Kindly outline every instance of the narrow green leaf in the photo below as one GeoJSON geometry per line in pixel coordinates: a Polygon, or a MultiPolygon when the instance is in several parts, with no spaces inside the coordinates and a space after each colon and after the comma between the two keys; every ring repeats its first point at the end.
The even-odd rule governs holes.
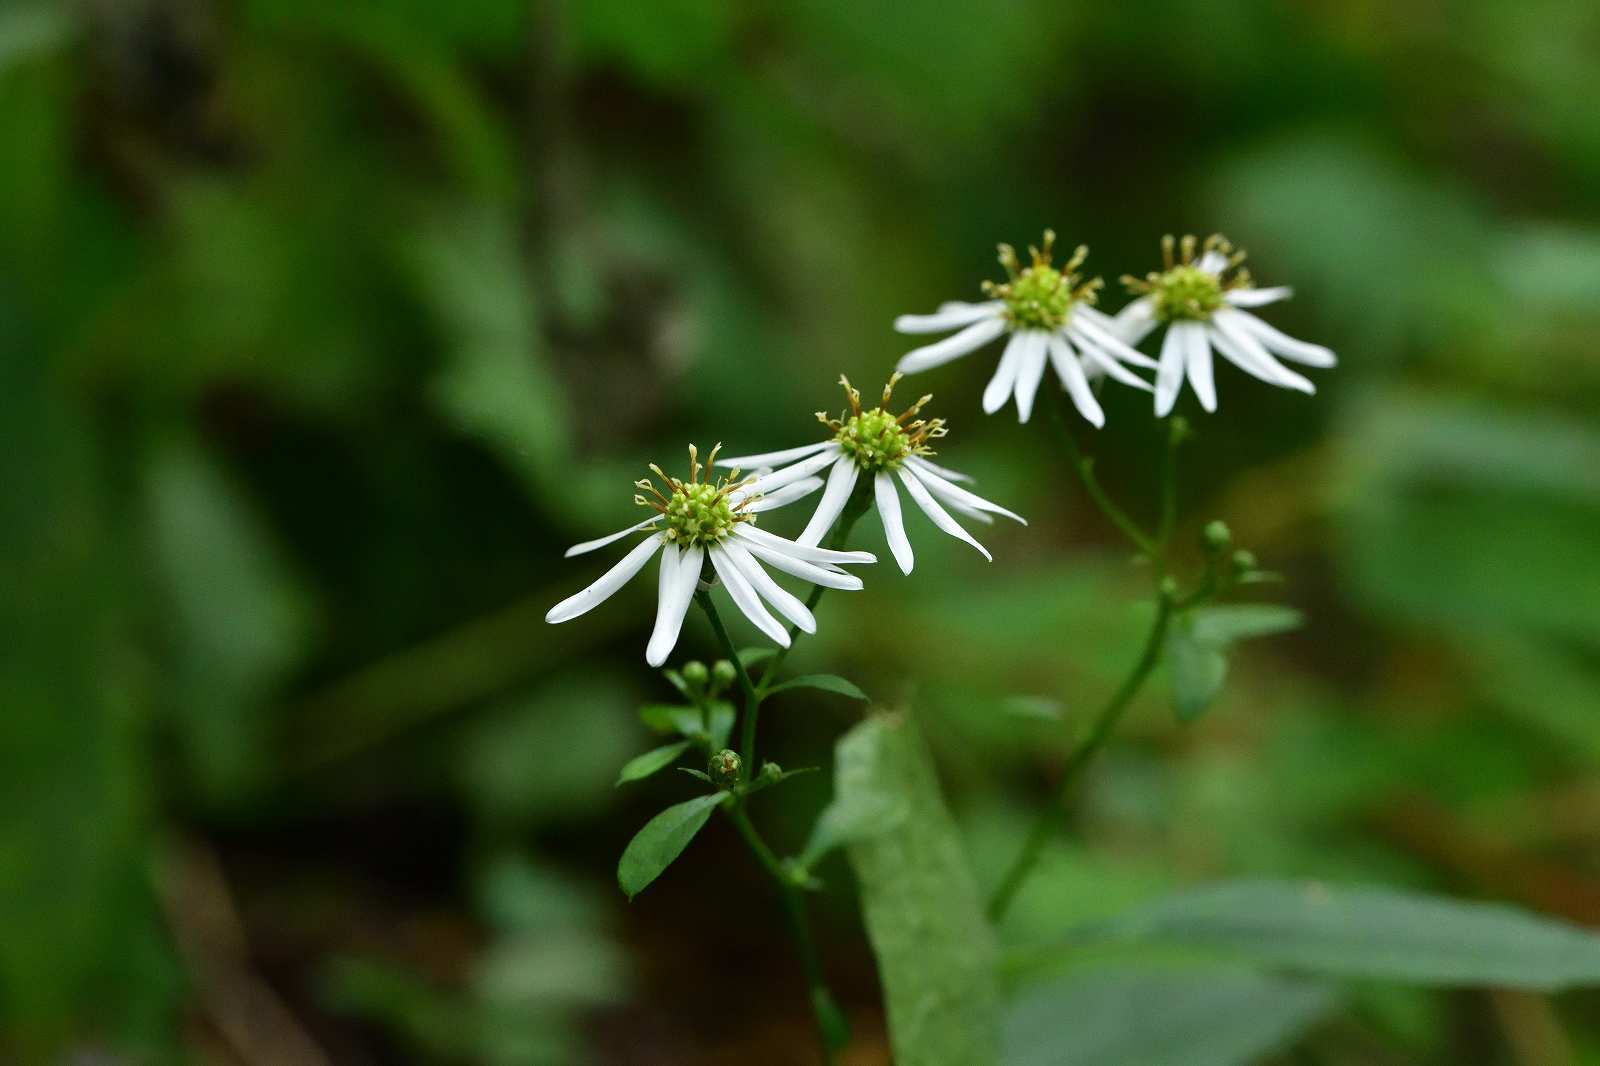
{"type": "Polygon", "coordinates": [[[777,649],[772,647],[750,647],[738,650],[737,656],[741,664],[747,668],[755,664],[773,657],[777,653],[777,649]]]}
{"type": "Polygon", "coordinates": [[[1174,705],[1178,718],[1186,722],[1195,720],[1204,713],[1220,690],[1227,673],[1227,657],[1219,646],[1199,639],[1191,618],[1181,617],[1173,622],[1168,631],[1165,649],[1174,705]]]}
{"type": "Polygon", "coordinates": [[[649,728],[660,733],[676,733],[687,736],[697,735],[701,732],[703,724],[700,711],[696,707],[659,704],[650,704],[639,708],[639,719],[649,728]]]}
{"type": "Polygon", "coordinates": [[[709,705],[709,725],[708,736],[710,748],[715,751],[726,747],[732,732],[736,717],[736,708],[728,701],[715,701],[709,705]]]}
{"type": "Polygon", "coordinates": [[[712,780],[708,773],[697,769],[686,767],[678,767],[679,772],[682,772],[708,784],[713,784],[712,780]]]}
{"type": "Polygon", "coordinates": [[[633,758],[622,767],[615,786],[645,778],[674,763],[691,746],[687,740],[656,748],[633,758]]]}
{"type": "Polygon", "coordinates": [[[693,694],[686,681],[678,670],[671,668],[661,670],[663,676],[679,693],[687,698],[692,698],[693,694]]]}
{"type": "Polygon", "coordinates": [[[1548,990],[1578,985],[1600,985],[1600,936],[1568,923],[1505,905],[1471,902],[1381,888],[1248,879],[1203,887],[1170,897],[1110,921],[1091,938],[1103,942],[1211,950],[1254,963],[1312,974],[1445,986],[1504,986],[1548,990]]]}
{"type": "Polygon", "coordinates": [[[709,818],[713,809],[727,796],[725,792],[700,796],[667,808],[655,816],[629,842],[618,864],[617,875],[618,884],[630,900],[651,883],[676,859],[709,818]]]}
{"type": "Polygon", "coordinates": [[[1304,614],[1298,610],[1287,606],[1265,604],[1230,604],[1196,608],[1189,612],[1192,618],[1195,636],[1203,642],[1224,645],[1238,640],[1264,637],[1292,631],[1304,626],[1304,614]]]}
{"type": "Polygon", "coordinates": [[[1204,968],[1166,972],[1110,970],[1081,973],[1026,991],[1010,1009],[1005,1026],[1005,1066],[1241,1066],[1281,1048],[1335,1006],[1335,995],[1323,986],[1240,971],[1204,968]]]}
{"type": "Polygon", "coordinates": [[[905,815],[896,827],[849,844],[846,852],[859,882],[864,923],[875,953],[884,990],[894,1062],[902,1066],[991,1066],[1000,1037],[996,946],[954,824],[944,804],[926,746],[905,714],[879,714],[854,727],[837,745],[838,787],[846,796],[859,790],[894,796],[905,805],[905,815]]]}
{"type": "Polygon", "coordinates": [[[836,748],[834,797],[820,813],[798,861],[801,867],[809,869],[833,849],[894,828],[907,817],[908,802],[902,792],[876,774],[878,753],[875,745],[862,742],[846,743],[841,741],[836,748]]]}
{"type": "Polygon", "coordinates": [[[854,684],[845,678],[829,674],[812,674],[799,676],[779,683],[767,690],[769,695],[782,691],[799,688],[813,688],[864,701],[868,699],[867,695],[854,684]]]}

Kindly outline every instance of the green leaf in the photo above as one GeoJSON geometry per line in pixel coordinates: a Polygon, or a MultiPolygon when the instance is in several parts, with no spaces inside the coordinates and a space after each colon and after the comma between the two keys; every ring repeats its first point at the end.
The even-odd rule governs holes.
{"type": "Polygon", "coordinates": [[[1205,969],[1167,972],[1098,971],[1082,973],[1025,992],[1009,1011],[1005,1027],[1005,1066],[1241,1066],[1281,1048],[1334,1007],[1336,997],[1324,986],[1269,977],[1244,971],[1205,969]]]}
{"type": "Polygon", "coordinates": [[[709,706],[709,728],[708,733],[709,745],[713,751],[725,748],[731,735],[737,714],[735,707],[727,701],[714,701],[709,706]]]}
{"type": "Polygon", "coordinates": [[[671,668],[661,670],[663,676],[679,693],[687,698],[693,698],[693,693],[679,671],[671,668]]]}
{"type": "Polygon", "coordinates": [[[618,884],[630,900],[651,883],[677,858],[709,818],[713,809],[726,798],[727,792],[717,792],[692,799],[669,807],[652,818],[630,841],[619,861],[617,873],[618,884]]]}
{"type": "Polygon", "coordinates": [[[648,704],[640,707],[638,712],[641,722],[654,731],[661,733],[676,733],[687,736],[698,735],[702,730],[703,724],[700,711],[696,707],[659,704],[648,704]]]}
{"type": "Polygon", "coordinates": [[[864,923],[875,953],[884,990],[894,1061],[902,1066],[990,1066],[999,1040],[999,1001],[996,971],[996,946],[953,821],[943,801],[926,746],[905,714],[879,714],[854,727],[837,745],[838,789],[847,796],[860,790],[893,797],[904,805],[905,815],[895,828],[852,842],[846,850],[860,887],[864,923]]]}
{"type": "Polygon", "coordinates": [[[635,757],[623,766],[616,782],[617,786],[645,778],[672,764],[691,746],[689,741],[682,741],[659,747],[635,757]]]}
{"type": "Polygon", "coordinates": [[[834,797],[820,813],[805,846],[797,860],[801,867],[809,869],[833,849],[893,829],[907,817],[907,797],[876,774],[878,753],[876,745],[861,741],[849,742],[847,736],[836,748],[834,797]]]}
{"type": "Polygon", "coordinates": [[[1189,612],[1196,638],[1207,643],[1225,645],[1240,640],[1275,635],[1296,630],[1304,624],[1304,615],[1298,610],[1287,606],[1264,604],[1229,604],[1196,608],[1189,612]]]}
{"type": "Polygon", "coordinates": [[[1191,618],[1181,617],[1172,623],[1168,631],[1165,650],[1175,709],[1179,719],[1186,722],[1195,720],[1207,709],[1222,687],[1227,671],[1227,657],[1220,646],[1199,639],[1191,618]]]}
{"type": "Polygon", "coordinates": [[[778,649],[771,647],[750,647],[738,650],[737,655],[740,663],[747,668],[753,665],[771,658],[776,655],[778,649]]]}
{"type": "Polygon", "coordinates": [[[813,688],[864,701],[868,699],[867,695],[851,682],[844,678],[829,674],[800,675],[777,684],[767,690],[768,695],[795,688],[813,688]]]}
{"type": "Polygon", "coordinates": [[[1551,990],[1577,985],[1600,985],[1600,936],[1568,923],[1505,905],[1463,901],[1374,887],[1330,886],[1307,882],[1248,880],[1202,887],[1167,898],[1110,921],[1095,941],[1210,950],[1262,965],[1322,975],[1448,986],[1501,986],[1551,990]]]}

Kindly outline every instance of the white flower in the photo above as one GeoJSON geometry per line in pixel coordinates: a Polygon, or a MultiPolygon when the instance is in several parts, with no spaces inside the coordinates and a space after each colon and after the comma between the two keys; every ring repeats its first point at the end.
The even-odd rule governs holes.
{"type": "Polygon", "coordinates": [[[817,509],[796,542],[802,545],[816,545],[844,511],[862,473],[873,478],[873,496],[893,556],[904,573],[912,572],[914,555],[904,527],[896,477],[918,507],[939,529],[973,546],[988,560],[991,554],[951,516],[950,511],[986,524],[998,513],[1026,525],[1023,518],[955,484],[972,478],[932,463],[927,442],[946,435],[942,419],[923,420],[915,417],[932,396],[924,396],[898,417],[886,409],[899,374],[894,374],[884,389],[879,407],[863,411],[858,391],[840,377],[853,413],[836,420],[819,411],[817,416],[833,433],[827,440],[786,450],[722,460],[724,466],[761,468],[792,464],[760,474],[750,487],[752,491],[783,493],[796,485],[817,482],[815,475],[828,468],[826,486],[817,509]]]}
{"type": "Polygon", "coordinates": [[[1088,248],[1081,246],[1059,270],[1050,265],[1054,233],[1046,229],[1043,249],[1030,248],[1032,265],[1022,268],[1011,245],[999,245],[999,259],[1009,276],[1005,283],[984,282],[984,292],[994,298],[982,303],[945,303],[932,315],[903,315],[895,320],[896,331],[913,334],[960,330],[943,340],[914,350],[901,357],[896,370],[908,374],[935,367],[970,353],[1005,334],[1010,335],[997,368],[981,398],[984,412],[994,414],[1014,396],[1020,423],[1028,421],[1048,362],[1084,418],[1097,427],[1104,425],[1104,414],[1089,381],[1103,374],[1130,386],[1150,390],[1151,386],[1128,370],[1122,363],[1153,369],[1156,363],[1133,348],[1118,335],[1111,318],[1092,307],[1101,279],[1082,281],[1076,272],[1086,257],[1088,248]]]}
{"type": "Polygon", "coordinates": [[[831,551],[790,541],[756,528],[754,515],[798,498],[822,485],[820,479],[799,476],[786,482],[787,491],[764,493],[735,473],[714,483],[709,478],[717,453],[714,447],[704,468],[708,479],[702,483],[696,449],[690,445],[691,477],[687,482],[667,476],[654,464],[649,468],[667,484],[665,495],[647,478],[635,484],[655,497],[635,496],[635,502],[658,513],[617,533],[568,548],[567,557],[592,551],[639,531],[650,531],[627,555],[591,585],[550,609],[545,621],[556,624],[578,617],[603,602],[643,568],[654,555],[661,553],[657,615],[645,657],[651,666],[661,666],[671,654],[707,558],[739,610],[762,632],[785,648],[790,642],[786,628],[766,609],[763,600],[802,631],[815,633],[815,618],[800,600],[777,584],[761,564],[830,588],[853,590],[862,588],[861,579],[845,572],[840,565],[876,562],[871,553],[831,551]]]}
{"type": "Polygon", "coordinates": [[[1122,280],[1132,292],[1141,294],[1115,317],[1116,330],[1130,344],[1138,344],[1161,324],[1169,326],[1162,343],[1155,389],[1155,411],[1158,417],[1170,413],[1186,378],[1205,411],[1215,412],[1217,404],[1213,373],[1212,349],[1245,371],[1265,382],[1311,394],[1316,390],[1311,381],[1285,366],[1275,356],[1314,367],[1333,367],[1338,360],[1330,349],[1291,338],[1244,309],[1267,305],[1293,295],[1289,287],[1253,289],[1249,272],[1241,266],[1246,256],[1218,234],[1206,239],[1196,261],[1197,239],[1190,234],[1178,242],[1179,256],[1174,259],[1174,238],[1168,234],[1162,242],[1165,269],[1140,279],[1125,276],[1122,280]]]}

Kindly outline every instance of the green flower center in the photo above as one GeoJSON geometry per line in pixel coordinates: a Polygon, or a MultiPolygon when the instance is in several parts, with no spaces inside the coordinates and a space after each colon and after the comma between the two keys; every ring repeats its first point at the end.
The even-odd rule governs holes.
{"type": "Polygon", "coordinates": [[[1178,320],[1208,320],[1211,314],[1223,306],[1223,285],[1217,276],[1189,265],[1179,265],[1155,277],[1151,290],[1155,314],[1160,321],[1167,322],[1178,320]]]}
{"type": "Polygon", "coordinates": [[[846,420],[837,432],[836,439],[845,453],[852,457],[860,468],[869,472],[898,469],[905,458],[912,454],[914,445],[910,434],[900,425],[895,416],[880,407],[857,414],[846,420]]]}
{"type": "Polygon", "coordinates": [[[684,547],[702,545],[719,541],[730,533],[737,521],[726,494],[710,483],[688,484],[680,483],[668,499],[664,509],[667,540],[684,547]]]}
{"type": "Polygon", "coordinates": [[[1022,270],[1008,286],[1009,292],[1003,297],[1007,306],[1007,315],[1016,328],[1051,330],[1059,328],[1067,319],[1074,297],[1068,278],[1060,271],[1049,265],[1037,264],[1022,270]]]}

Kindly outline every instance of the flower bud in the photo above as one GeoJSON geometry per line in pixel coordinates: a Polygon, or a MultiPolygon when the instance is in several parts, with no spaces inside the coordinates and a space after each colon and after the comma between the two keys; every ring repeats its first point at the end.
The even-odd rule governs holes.
{"type": "Polygon", "coordinates": [[[1232,568],[1236,576],[1242,576],[1257,570],[1258,560],[1254,553],[1243,549],[1241,549],[1233,553],[1231,560],[1232,568]]]}
{"type": "Polygon", "coordinates": [[[736,669],[730,660],[720,659],[712,665],[712,676],[715,689],[720,691],[732,685],[737,675],[736,669]]]}
{"type": "Polygon", "coordinates": [[[759,777],[764,780],[775,779],[781,777],[782,773],[781,766],[774,762],[768,761],[763,764],[759,773],[759,777]]]}
{"type": "Polygon", "coordinates": [[[722,749],[711,756],[708,767],[708,772],[714,783],[721,787],[730,787],[740,782],[742,771],[742,759],[738,754],[730,749],[722,749]]]}
{"type": "Polygon", "coordinates": [[[1228,550],[1232,542],[1231,532],[1226,523],[1220,520],[1214,520],[1206,524],[1202,532],[1202,541],[1205,548],[1210,554],[1219,555],[1228,550]]]}
{"type": "Polygon", "coordinates": [[[709,674],[706,666],[702,661],[692,660],[684,664],[681,672],[685,681],[694,689],[701,689],[706,684],[709,674]]]}

